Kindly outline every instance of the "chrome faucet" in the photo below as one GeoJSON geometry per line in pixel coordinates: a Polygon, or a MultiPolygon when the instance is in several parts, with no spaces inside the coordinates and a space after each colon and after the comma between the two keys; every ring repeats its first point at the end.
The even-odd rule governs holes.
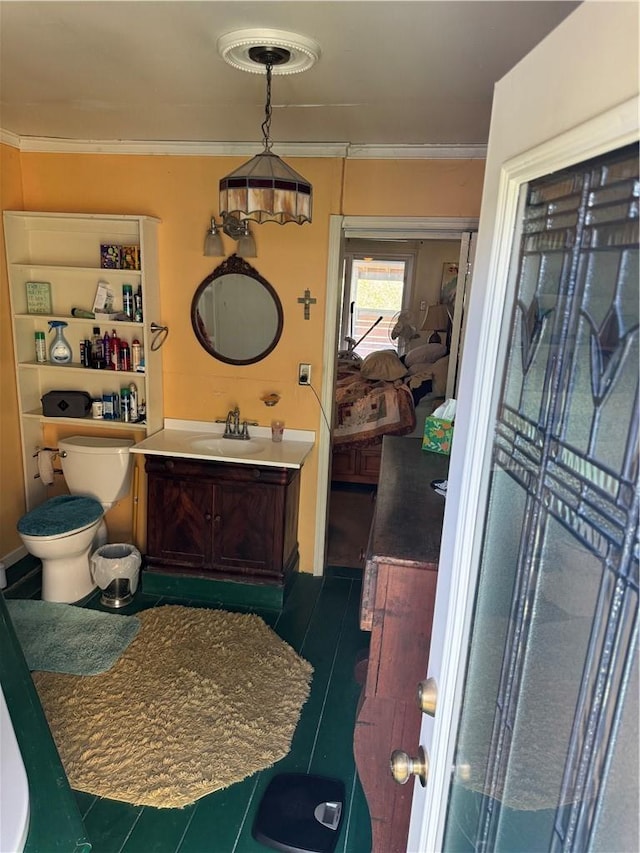
{"type": "Polygon", "coordinates": [[[248,430],[248,425],[258,425],[258,421],[252,421],[244,420],[242,424],[242,431],[239,437],[244,440],[249,440],[250,436],[248,430]]]}
{"type": "Polygon", "coordinates": [[[216,423],[225,423],[225,429],[222,437],[228,439],[245,440],[249,440],[248,425],[257,425],[257,421],[251,421],[245,420],[240,425],[240,414],[239,407],[236,405],[233,409],[229,410],[225,419],[216,419],[216,423]]]}

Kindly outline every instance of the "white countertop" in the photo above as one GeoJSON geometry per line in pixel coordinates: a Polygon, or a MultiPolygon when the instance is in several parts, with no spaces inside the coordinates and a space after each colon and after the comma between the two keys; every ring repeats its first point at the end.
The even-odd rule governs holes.
{"type": "Polygon", "coordinates": [[[223,439],[224,425],[208,422],[165,419],[163,429],[131,447],[129,452],[148,455],[155,455],[274,467],[300,468],[315,444],[315,432],[285,428],[282,442],[272,442],[270,426],[249,426],[250,442],[234,439],[223,439]]]}

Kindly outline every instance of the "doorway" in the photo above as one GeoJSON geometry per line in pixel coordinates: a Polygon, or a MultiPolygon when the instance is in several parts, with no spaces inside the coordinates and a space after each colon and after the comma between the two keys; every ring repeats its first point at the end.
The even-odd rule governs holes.
{"type": "MultiPolygon", "coordinates": [[[[428,306],[445,304],[453,321],[455,309],[461,310],[462,301],[456,302],[456,287],[463,234],[440,235],[425,231],[419,237],[412,235],[396,235],[394,239],[344,236],[340,261],[342,280],[338,320],[336,381],[343,379],[343,367],[351,368],[376,350],[393,349],[403,359],[411,349],[427,342],[433,332],[424,327],[428,306]]],[[[327,565],[359,569],[364,567],[365,554],[374,510],[381,442],[381,438],[370,446],[354,445],[348,456],[354,459],[353,465],[345,466],[345,454],[331,455],[327,534],[327,565]]],[[[408,434],[414,437],[421,434],[424,416],[418,404],[415,428],[408,434]]],[[[453,324],[449,322],[446,346],[452,342],[451,328],[453,324]]],[[[456,347],[460,339],[459,333],[455,339],[456,347]]]]}

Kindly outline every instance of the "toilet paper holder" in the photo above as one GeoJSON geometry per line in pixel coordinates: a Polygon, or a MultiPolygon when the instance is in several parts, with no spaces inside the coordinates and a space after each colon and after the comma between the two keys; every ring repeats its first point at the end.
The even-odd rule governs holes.
{"type": "MultiPolygon", "coordinates": [[[[58,448],[44,447],[37,447],[35,452],[32,454],[32,458],[37,459],[42,451],[46,451],[55,455],[53,458],[59,454],[58,448]]],[[[61,474],[63,473],[61,468],[52,468],[53,474],[61,474]]],[[[41,474],[39,469],[38,473],[34,474],[34,479],[41,479],[41,474]]]]}

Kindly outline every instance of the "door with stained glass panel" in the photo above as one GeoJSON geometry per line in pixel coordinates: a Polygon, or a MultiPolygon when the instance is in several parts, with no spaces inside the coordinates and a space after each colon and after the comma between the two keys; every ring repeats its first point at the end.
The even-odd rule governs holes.
{"type": "Polygon", "coordinates": [[[516,287],[501,395],[495,424],[490,484],[472,636],[445,833],[445,851],[632,851],[638,845],[638,424],[639,306],[638,235],[638,146],[634,145],[530,183],[524,192],[516,287]]]}

